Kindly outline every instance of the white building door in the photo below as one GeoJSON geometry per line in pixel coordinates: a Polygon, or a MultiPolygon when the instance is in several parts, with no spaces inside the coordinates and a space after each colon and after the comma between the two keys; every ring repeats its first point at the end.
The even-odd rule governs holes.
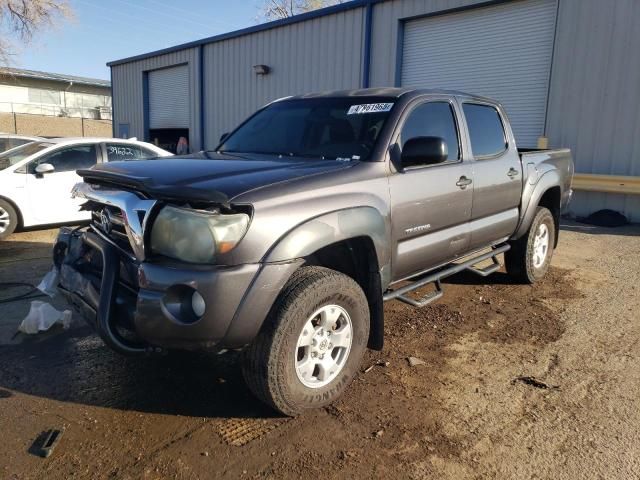
{"type": "Polygon", "coordinates": [[[189,73],[187,65],[176,66],[148,72],[149,114],[149,129],[168,129],[189,128],[189,73]]]}
{"type": "Polygon", "coordinates": [[[539,136],[543,135],[553,47],[557,5],[555,0],[520,0],[489,7],[474,8],[466,11],[407,21],[404,29],[401,86],[412,87],[453,89],[493,98],[501,102],[508,113],[518,145],[522,147],[535,147],[539,136]]]}

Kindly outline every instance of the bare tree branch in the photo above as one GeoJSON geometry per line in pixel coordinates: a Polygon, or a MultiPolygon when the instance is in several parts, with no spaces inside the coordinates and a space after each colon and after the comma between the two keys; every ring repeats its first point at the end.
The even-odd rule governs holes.
{"type": "Polygon", "coordinates": [[[7,64],[12,56],[19,47],[28,44],[36,33],[41,30],[56,26],[56,22],[72,16],[67,0],[0,0],[0,63],[7,64]]]}
{"type": "Polygon", "coordinates": [[[343,3],[348,0],[264,0],[263,5],[260,10],[258,17],[258,21],[269,21],[287,18],[314,10],[333,5],[343,3]]]}

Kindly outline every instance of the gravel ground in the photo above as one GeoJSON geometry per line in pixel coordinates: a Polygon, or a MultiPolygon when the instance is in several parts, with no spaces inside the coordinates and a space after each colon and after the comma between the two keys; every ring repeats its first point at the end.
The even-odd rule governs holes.
{"type": "MultiPolygon", "coordinates": [[[[279,418],[252,398],[239,376],[238,355],[181,354],[133,360],[114,355],[77,319],[68,331],[57,329],[31,338],[13,334],[29,307],[28,301],[0,305],[0,424],[4,439],[0,446],[0,478],[306,478],[316,474],[325,478],[409,478],[413,479],[508,478],[640,478],[640,356],[640,227],[601,229],[573,223],[565,224],[549,277],[533,287],[512,284],[502,272],[485,280],[462,274],[445,283],[445,297],[438,303],[418,311],[396,302],[386,304],[386,344],[384,352],[369,352],[362,371],[342,399],[332,406],[294,419],[279,418]],[[34,456],[33,442],[48,428],[66,428],[59,445],[48,460],[34,456]],[[409,366],[409,355],[426,361],[424,365],[409,366]]],[[[0,282],[21,281],[37,283],[47,270],[54,231],[19,233],[0,245],[0,282]]],[[[2,288],[0,299],[23,290],[2,288]]],[[[59,309],[65,308],[60,299],[52,300],[59,309]]]]}

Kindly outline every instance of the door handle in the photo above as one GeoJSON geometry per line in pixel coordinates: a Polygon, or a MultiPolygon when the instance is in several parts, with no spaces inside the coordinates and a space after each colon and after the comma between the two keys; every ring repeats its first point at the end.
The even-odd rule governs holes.
{"type": "Polygon", "coordinates": [[[518,176],[519,172],[515,168],[511,167],[507,174],[507,176],[509,176],[511,178],[518,176]]]}
{"type": "Polygon", "coordinates": [[[465,176],[461,176],[459,180],[455,184],[463,190],[467,188],[466,187],[472,183],[472,182],[473,181],[465,176]]]}

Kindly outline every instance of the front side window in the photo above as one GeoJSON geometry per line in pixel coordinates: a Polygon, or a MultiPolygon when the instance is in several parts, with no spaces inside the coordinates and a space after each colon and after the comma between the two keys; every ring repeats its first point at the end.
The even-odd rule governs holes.
{"type": "Polygon", "coordinates": [[[459,142],[454,113],[451,106],[448,102],[428,102],[418,106],[410,113],[403,126],[400,134],[399,143],[402,148],[408,140],[417,137],[440,137],[446,142],[448,149],[448,157],[447,161],[457,161],[460,157],[459,142]]]}
{"type": "Polygon", "coordinates": [[[499,114],[496,108],[487,105],[464,103],[463,108],[470,136],[471,147],[474,157],[485,157],[498,155],[506,150],[507,146],[504,128],[499,114]]]}
{"type": "Polygon", "coordinates": [[[157,154],[150,150],[135,145],[127,144],[106,143],[107,155],[107,159],[109,162],[116,161],[122,161],[143,159],[156,158],[157,154]]]}
{"type": "Polygon", "coordinates": [[[381,130],[393,106],[393,99],[381,97],[325,98],[287,100],[275,103],[258,112],[227,138],[219,148],[220,152],[252,153],[327,159],[366,160],[370,157],[381,130]]]}
{"type": "Polygon", "coordinates": [[[55,173],[71,171],[91,167],[97,163],[97,152],[96,145],[76,145],[64,148],[41,158],[31,164],[30,172],[34,173],[37,165],[45,163],[51,164],[54,168],[55,173]]]}

